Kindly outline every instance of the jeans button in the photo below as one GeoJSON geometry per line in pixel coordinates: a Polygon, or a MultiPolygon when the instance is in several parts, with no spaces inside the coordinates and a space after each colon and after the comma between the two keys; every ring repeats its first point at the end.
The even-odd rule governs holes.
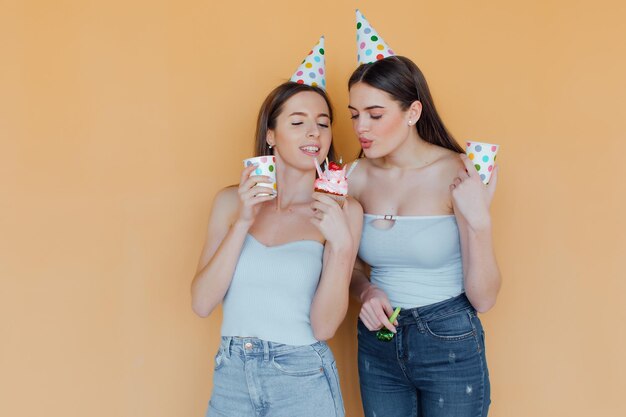
{"type": "Polygon", "coordinates": [[[245,349],[250,350],[252,347],[252,343],[248,342],[246,344],[245,342],[245,346],[244,344],[245,349]]]}

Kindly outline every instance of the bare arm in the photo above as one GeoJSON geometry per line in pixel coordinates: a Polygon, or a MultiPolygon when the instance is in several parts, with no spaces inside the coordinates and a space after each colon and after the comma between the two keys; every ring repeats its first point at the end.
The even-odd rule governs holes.
{"type": "Polygon", "coordinates": [[[368,265],[364,262],[357,256],[352,273],[352,276],[350,286],[350,292],[353,297],[361,303],[363,303],[363,296],[366,290],[374,285],[370,283],[369,276],[368,265]]]}
{"type": "Polygon", "coordinates": [[[489,212],[489,207],[494,194],[497,182],[498,168],[496,167],[489,184],[484,187],[474,167],[466,156],[462,154],[461,158],[466,168],[459,172],[459,176],[451,186],[454,209],[459,229],[463,261],[465,290],[468,298],[476,310],[483,313],[494,307],[501,284],[501,278],[495,255],[493,244],[491,220],[489,212]]]}
{"type": "Polygon", "coordinates": [[[389,318],[393,312],[393,308],[385,292],[369,281],[368,265],[359,258],[357,258],[352,275],[352,281],[350,286],[350,290],[353,296],[360,301],[362,305],[360,310],[359,317],[365,326],[370,330],[377,330],[384,327],[395,333],[395,325],[389,322],[389,318]]]}
{"type": "MultiPolygon", "coordinates": [[[[357,257],[353,268],[350,286],[350,292],[361,304],[359,318],[369,330],[377,330],[383,327],[387,327],[390,331],[395,332],[395,327],[388,319],[394,311],[386,294],[383,290],[372,284],[369,278],[370,274],[370,268],[364,261],[357,257]]],[[[366,189],[367,184],[366,171],[369,161],[365,159],[355,161],[350,169],[351,174],[350,181],[351,193],[358,199],[366,189]],[[358,162],[360,168],[354,168],[358,162]]]]}
{"type": "Polygon", "coordinates": [[[359,203],[353,199],[347,199],[342,210],[336,202],[325,200],[331,197],[321,195],[316,197],[317,202],[313,205],[318,209],[319,217],[312,219],[327,239],[324,250],[322,274],[311,306],[310,319],[316,340],[326,340],[332,337],[343,320],[347,311],[349,299],[349,287],[351,274],[359,243],[362,225],[363,212],[359,203]]]}
{"type": "Polygon", "coordinates": [[[267,177],[259,176],[248,177],[255,167],[251,166],[243,170],[241,184],[238,188],[234,187],[226,188],[219,192],[215,199],[208,226],[207,237],[199,262],[197,272],[191,284],[192,306],[195,313],[201,317],[207,317],[223,299],[230,285],[247,232],[253,223],[259,204],[274,197],[272,196],[257,196],[261,192],[268,192],[267,188],[256,186],[257,182],[267,181],[267,177]]]}

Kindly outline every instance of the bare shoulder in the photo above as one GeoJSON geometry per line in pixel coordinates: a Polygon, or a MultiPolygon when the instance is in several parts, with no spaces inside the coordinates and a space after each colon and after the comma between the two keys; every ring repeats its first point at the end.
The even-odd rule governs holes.
{"type": "Polygon", "coordinates": [[[344,211],[345,209],[347,219],[353,239],[354,243],[354,255],[356,256],[358,250],[360,238],[362,232],[363,222],[363,210],[361,204],[355,199],[349,196],[347,196],[346,204],[344,206],[344,211]]]}
{"type": "Polygon", "coordinates": [[[363,175],[364,167],[369,161],[365,158],[358,158],[353,161],[346,164],[347,167],[346,172],[347,177],[351,180],[356,179],[363,175]]]}
{"type": "Polygon", "coordinates": [[[232,203],[238,204],[238,185],[232,185],[223,188],[216,194],[215,199],[215,204],[225,205],[234,204],[232,203]]]}
{"type": "Polygon", "coordinates": [[[352,163],[354,164],[358,163],[359,168],[355,168],[354,171],[360,171],[362,172],[372,165],[371,161],[373,161],[371,159],[364,157],[362,157],[357,159],[352,163]]]}
{"type": "Polygon", "coordinates": [[[239,203],[238,187],[237,185],[233,185],[224,188],[219,191],[214,198],[211,216],[212,219],[217,219],[222,222],[225,221],[229,224],[231,224],[234,216],[237,211],[239,203]]]}
{"type": "Polygon", "coordinates": [[[456,178],[459,171],[460,170],[465,168],[464,164],[460,156],[460,154],[454,151],[446,149],[442,149],[440,156],[437,160],[435,166],[437,170],[440,177],[451,181],[456,178]]]}
{"type": "Polygon", "coordinates": [[[367,173],[368,169],[371,165],[371,161],[366,158],[360,158],[348,164],[347,173],[348,177],[349,191],[350,195],[354,196],[358,199],[360,194],[366,186],[367,180],[367,173]]]}
{"type": "Polygon", "coordinates": [[[350,196],[347,196],[347,201],[346,210],[348,215],[350,219],[361,218],[363,215],[363,209],[360,203],[354,198],[350,196]]]}

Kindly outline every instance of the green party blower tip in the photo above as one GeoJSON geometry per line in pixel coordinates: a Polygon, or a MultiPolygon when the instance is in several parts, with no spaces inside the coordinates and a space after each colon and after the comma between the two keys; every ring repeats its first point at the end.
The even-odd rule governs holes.
{"type": "Polygon", "coordinates": [[[394,311],[392,315],[389,319],[390,323],[394,323],[394,322],[399,314],[401,310],[400,306],[399,308],[398,306],[394,311]]]}
{"type": "MultiPolygon", "coordinates": [[[[392,340],[395,334],[386,328],[384,327],[376,333],[376,337],[378,340],[388,342],[392,340]]],[[[393,324],[400,312],[401,308],[397,307],[389,319],[390,323],[392,323],[393,324]]]]}

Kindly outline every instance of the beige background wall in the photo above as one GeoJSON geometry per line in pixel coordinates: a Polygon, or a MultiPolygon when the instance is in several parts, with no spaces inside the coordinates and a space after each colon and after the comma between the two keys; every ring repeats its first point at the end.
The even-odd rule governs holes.
{"type": "MultiPolygon", "coordinates": [[[[501,143],[501,179],[493,211],[496,246],[505,283],[496,308],[484,316],[493,387],[492,417],[612,416],[625,415],[626,345],[626,272],[624,149],[626,110],[626,48],[623,25],[626,7],[623,1],[495,1],[290,1],[124,0],[0,0],[0,416],[174,417],[203,415],[211,386],[212,358],[218,341],[220,314],[202,320],[192,315],[188,290],[202,243],[211,200],[218,189],[238,180],[241,159],[250,155],[256,112],[267,91],[288,78],[321,33],[326,34],[329,90],[338,116],[334,128],[337,149],[347,158],[358,152],[347,110],[346,80],[355,66],[354,8],[358,6],[395,51],[413,58],[424,71],[445,121],[459,140],[479,139],[501,143]]],[[[356,370],[354,325],[357,309],[355,305],[332,343],[337,356],[348,416],[361,416],[356,370]]]]}

